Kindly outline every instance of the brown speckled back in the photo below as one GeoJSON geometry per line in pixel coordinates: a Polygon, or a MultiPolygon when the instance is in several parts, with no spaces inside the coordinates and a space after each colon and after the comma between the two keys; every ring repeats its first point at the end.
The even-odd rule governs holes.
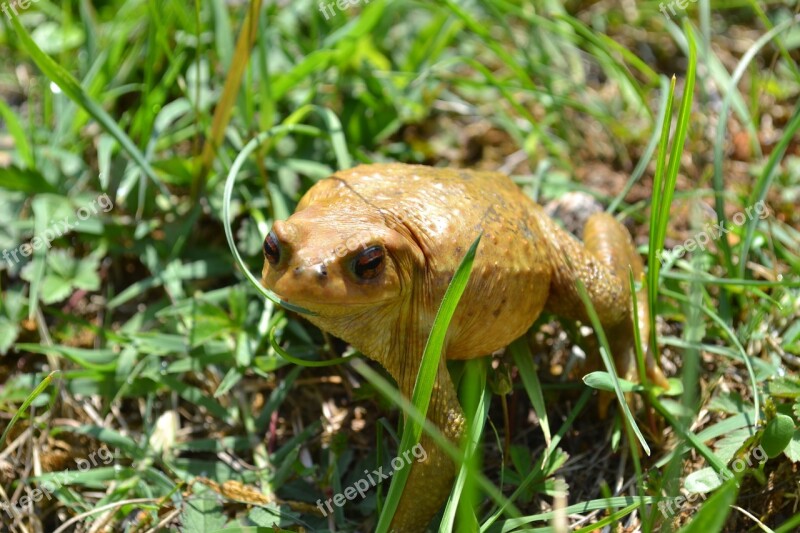
{"type": "Polygon", "coordinates": [[[551,270],[547,247],[538,224],[541,209],[504,174],[397,164],[377,164],[362,166],[334,174],[329,180],[341,182],[339,186],[317,184],[324,192],[309,191],[298,210],[312,203],[359,199],[383,213],[390,226],[401,224],[408,228],[426,258],[424,277],[418,281],[431,320],[458,265],[477,236],[483,232],[469,284],[452,322],[447,352],[447,358],[463,359],[480,356],[502,348],[527,330],[543,308],[549,289],[551,270]]]}

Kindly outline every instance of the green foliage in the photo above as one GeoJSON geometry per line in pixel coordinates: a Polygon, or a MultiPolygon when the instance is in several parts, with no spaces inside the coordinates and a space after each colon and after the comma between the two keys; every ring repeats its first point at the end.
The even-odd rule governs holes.
{"type": "Polygon", "coordinates": [[[767,423],[761,438],[761,444],[768,457],[772,458],[783,452],[792,440],[795,430],[795,424],[791,417],[782,414],[778,414],[767,423]]]}
{"type": "MultiPolygon", "coordinates": [[[[255,40],[247,58],[235,50],[249,3],[124,0],[60,2],[41,0],[0,19],[0,250],[18,254],[0,259],[0,404],[5,424],[2,435],[3,495],[17,498],[50,481],[59,486],[26,517],[26,530],[56,530],[62,518],[87,513],[76,527],[123,528],[129,519],[145,531],[169,515],[187,531],[366,530],[385,528],[402,492],[402,476],[323,518],[315,505],[412,446],[425,430],[459,466],[457,482],[439,522],[440,530],[518,531],[550,527],[564,515],[587,514],[579,532],[636,520],[647,533],[670,527],[657,502],[683,494],[712,494],[671,525],[687,531],[753,528],[752,519],[731,511],[733,504],[749,509],[775,531],[791,531],[799,522],[760,514],[768,475],[777,487],[800,459],[800,319],[800,226],[796,211],[800,190],[797,28],[792,5],[696,1],[670,18],[651,0],[633,4],[500,0],[425,2],[376,0],[323,16],[315,1],[265,2],[257,14],[255,40]],[[390,161],[506,169],[537,201],[585,189],[646,232],[651,329],[651,347],[676,375],[668,392],[618,379],[605,348],[606,367],[575,381],[547,375],[549,357],[582,341],[575,327],[565,344],[546,315],[534,327],[537,336],[512,343],[507,356],[450,365],[467,413],[469,438],[460,449],[423,423],[432,377],[471,257],[468,253],[433,330],[413,399],[403,399],[376,369],[301,319],[304,309],[288,306],[260,286],[261,242],[273,221],[288,217],[307,188],[335,170],[363,162],[390,161]],[[39,247],[34,242],[101,194],[114,203],[39,247]],[[686,256],[660,253],[718,222],[730,231],[686,256]],[[615,392],[621,413],[598,423],[591,388],[615,392]],[[81,472],[76,465],[102,446],[114,451],[113,461],[81,472]],[[628,492],[604,497],[594,484],[623,474],[628,492]],[[230,120],[214,123],[229,77],[239,67],[243,75],[223,107],[230,120]],[[503,406],[487,385],[500,370],[510,375],[503,406]],[[198,478],[260,492],[256,499],[210,488],[198,478]],[[736,223],[735,215],[763,200],[769,215],[736,223]],[[593,464],[610,449],[624,448],[613,464],[593,464]],[[222,138],[205,168],[204,141],[222,138]],[[569,489],[565,509],[541,509],[569,489]],[[400,412],[409,417],[400,440],[395,433],[400,412]],[[769,459],[736,464],[755,455],[760,446],[769,459]],[[640,459],[638,447],[658,452],[640,459]],[[715,220],[702,218],[711,205],[715,220]]],[[[3,523],[0,530],[22,531],[21,523],[3,523]]]]}
{"type": "MultiPolygon", "coordinates": [[[[70,256],[66,250],[53,250],[46,258],[47,269],[41,283],[42,303],[47,304],[61,301],[73,294],[76,289],[88,291],[97,291],[100,287],[100,279],[97,273],[100,259],[97,255],[91,256],[78,260],[70,256]]],[[[32,283],[36,280],[34,263],[30,263],[21,271],[21,279],[32,283]]]]}

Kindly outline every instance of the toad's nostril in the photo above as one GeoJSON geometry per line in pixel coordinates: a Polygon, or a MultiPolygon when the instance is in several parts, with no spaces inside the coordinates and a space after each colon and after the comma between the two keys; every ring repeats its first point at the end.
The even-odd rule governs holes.
{"type": "Polygon", "coordinates": [[[306,264],[298,266],[293,269],[293,273],[295,277],[306,276],[314,276],[320,279],[327,279],[328,273],[327,265],[323,263],[315,263],[313,264],[306,264]]]}

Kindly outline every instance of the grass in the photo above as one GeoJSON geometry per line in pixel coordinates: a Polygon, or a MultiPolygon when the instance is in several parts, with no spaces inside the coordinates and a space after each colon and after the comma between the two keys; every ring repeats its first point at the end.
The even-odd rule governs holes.
{"type": "MultiPolygon", "coordinates": [[[[403,488],[394,480],[323,517],[316,505],[412,446],[426,430],[460,466],[455,490],[432,527],[444,531],[591,531],[607,528],[643,531],[792,531],[800,527],[800,319],[800,127],[797,2],[699,1],[667,20],[654,0],[626,3],[490,0],[431,3],[377,0],[324,17],[315,2],[159,2],[132,0],[56,2],[41,0],[0,23],[0,250],[16,251],[19,260],[0,260],[0,519],[3,531],[113,531],[385,530],[403,488]],[[568,371],[585,336],[575,326],[545,315],[503,354],[449,366],[468,418],[467,444],[455,447],[425,421],[425,393],[402,399],[381,369],[310,325],[257,284],[262,240],[274,220],[286,219],[306,189],[333,171],[373,160],[504,170],[542,204],[573,191],[586,191],[629,222],[647,263],[652,343],[673,383],[670,392],[618,379],[610,365],[604,375],[568,371]],[[96,211],[46,246],[21,249],[106,193],[114,208],[96,211]],[[703,249],[660,255],[718,223],[730,230],[703,249]],[[592,386],[635,401],[597,421],[592,386]],[[737,216],[762,200],[770,215],[737,222],[737,216]],[[702,492],[705,496],[677,506],[675,498],[702,492]],[[747,462],[761,449],[769,459],[747,462]]],[[[448,320],[433,330],[426,360],[435,362],[448,320]]]]}

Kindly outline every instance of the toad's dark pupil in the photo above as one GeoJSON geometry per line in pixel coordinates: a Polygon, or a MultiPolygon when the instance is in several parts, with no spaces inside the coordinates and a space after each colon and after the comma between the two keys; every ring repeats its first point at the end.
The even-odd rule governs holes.
{"type": "Polygon", "coordinates": [[[271,265],[277,264],[280,260],[280,249],[277,238],[274,233],[275,232],[270,232],[266,238],[264,242],[264,253],[267,260],[271,265]]]}
{"type": "Polygon", "coordinates": [[[367,249],[357,256],[354,262],[353,270],[357,277],[361,279],[372,279],[376,277],[382,272],[384,264],[384,252],[381,247],[375,246],[367,249]]]}

